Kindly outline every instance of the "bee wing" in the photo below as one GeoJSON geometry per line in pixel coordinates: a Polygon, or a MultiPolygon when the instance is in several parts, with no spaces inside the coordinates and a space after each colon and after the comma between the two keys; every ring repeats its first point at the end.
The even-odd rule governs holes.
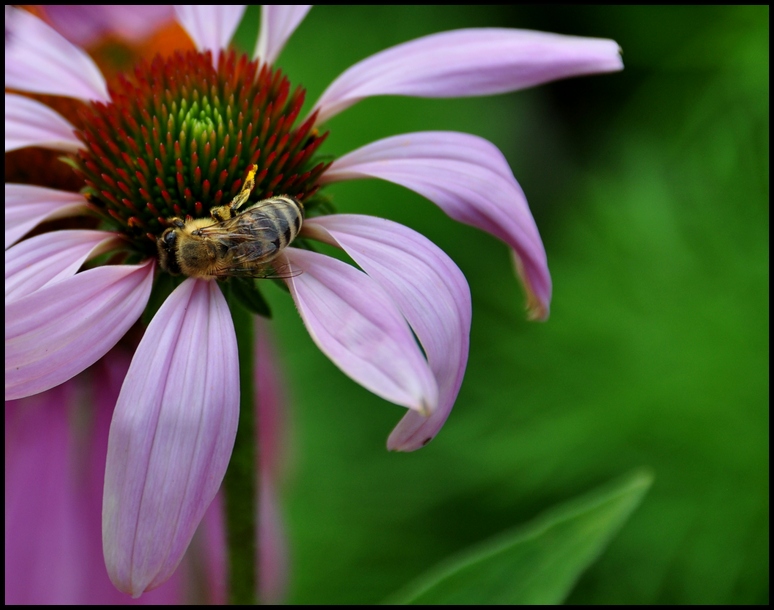
{"type": "Polygon", "coordinates": [[[262,279],[286,279],[300,275],[304,272],[300,269],[293,268],[287,264],[282,264],[270,263],[263,267],[250,268],[240,267],[228,267],[218,270],[216,277],[236,277],[262,279]]]}
{"type": "Polygon", "coordinates": [[[248,241],[253,241],[259,238],[263,239],[271,233],[277,233],[270,219],[264,217],[260,214],[250,214],[249,219],[241,215],[198,229],[198,235],[212,239],[217,240],[226,245],[248,241]]]}
{"type": "Polygon", "coordinates": [[[274,273],[268,275],[260,276],[270,279],[285,279],[300,276],[304,271],[296,266],[293,266],[285,256],[279,256],[272,261],[271,263],[274,273]]]}
{"type": "Polygon", "coordinates": [[[274,266],[276,265],[270,265],[264,272],[253,272],[248,277],[259,279],[286,279],[299,276],[304,272],[299,269],[293,269],[288,265],[274,266]]]}

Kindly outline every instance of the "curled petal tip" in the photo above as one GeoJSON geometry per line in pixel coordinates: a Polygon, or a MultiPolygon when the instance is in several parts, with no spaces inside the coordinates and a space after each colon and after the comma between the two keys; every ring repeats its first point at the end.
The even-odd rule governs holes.
{"type": "Polygon", "coordinates": [[[421,396],[416,407],[412,406],[390,436],[387,443],[387,450],[412,451],[421,447],[436,435],[448,417],[457,396],[467,363],[471,314],[470,292],[463,274],[452,260],[428,239],[408,228],[388,220],[367,216],[339,214],[311,219],[304,226],[317,239],[343,248],[366,273],[383,287],[399,308],[422,347],[438,387],[437,397],[421,396]]]}
{"type": "Polygon", "coordinates": [[[415,438],[399,438],[394,431],[388,438],[386,446],[388,451],[409,453],[427,446],[435,437],[435,435],[428,435],[421,439],[415,438]]]}
{"type": "Polygon", "coordinates": [[[527,313],[527,319],[530,321],[544,322],[548,320],[549,316],[549,309],[548,304],[542,302],[532,293],[528,293],[527,300],[525,308],[527,313]]]}
{"type": "Polygon", "coordinates": [[[512,257],[516,272],[522,283],[526,294],[526,302],[525,306],[528,321],[546,321],[549,316],[551,296],[552,289],[550,276],[544,257],[542,263],[528,273],[521,258],[514,252],[512,257]]]}
{"type": "Polygon", "coordinates": [[[616,43],[616,65],[612,71],[620,71],[624,69],[623,57],[623,50],[621,46],[616,43]]]}
{"type": "Polygon", "coordinates": [[[544,322],[548,320],[549,314],[545,309],[542,308],[538,309],[527,309],[527,318],[529,321],[544,322]]]}
{"type": "Polygon", "coordinates": [[[369,177],[380,178],[406,187],[422,195],[443,209],[450,217],[488,232],[511,246],[515,266],[526,292],[528,314],[531,319],[547,319],[551,299],[551,279],[543,243],[524,194],[513,175],[504,156],[493,144],[476,136],[452,132],[419,132],[394,136],[371,143],[336,160],[326,174],[328,182],[369,177]]]}

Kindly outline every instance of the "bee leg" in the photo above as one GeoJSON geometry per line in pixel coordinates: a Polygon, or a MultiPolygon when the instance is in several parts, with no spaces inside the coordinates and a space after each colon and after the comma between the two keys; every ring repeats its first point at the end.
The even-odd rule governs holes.
{"type": "Polygon", "coordinates": [[[255,185],[255,175],[258,169],[258,165],[253,165],[249,171],[244,183],[241,188],[239,193],[226,205],[213,208],[210,211],[212,218],[218,222],[221,222],[230,219],[239,208],[246,203],[255,185]]]}
{"type": "Polygon", "coordinates": [[[215,221],[220,222],[230,219],[233,215],[230,205],[225,205],[212,208],[210,211],[211,216],[215,221]]]}

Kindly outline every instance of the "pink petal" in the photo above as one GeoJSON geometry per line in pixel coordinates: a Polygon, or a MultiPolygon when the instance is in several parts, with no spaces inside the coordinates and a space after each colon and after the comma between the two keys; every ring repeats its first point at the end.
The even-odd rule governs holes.
{"type": "Polygon", "coordinates": [[[76,378],[93,388],[94,396],[92,423],[89,438],[89,453],[85,457],[88,470],[88,487],[81,495],[81,514],[88,525],[89,563],[82,568],[88,579],[84,584],[84,593],[92,604],[102,603],[121,604],[183,604],[190,601],[190,593],[192,589],[200,590],[199,574],[194,574],[190,564],[187,571],[179,570],[169,581],[140,600],[133,600],[117,590],[109,579],[103,556],[101,522],[105,468],[111,420],[122,385],[130,365],[130,354],[119,346],[110,352],[86,373],[91,373],[90,379],[85,374],[76,378]]]}
{"type": "Polygon", "coordinates": [[[170,295],[151,322],[134,356],[115,409],[109,437],[103,506],[103,548],[109,576],[118,589],[136,596],[161,584],[172,575],[184,554],[198,525],[219,488],[231,455],[237,427],[239,406],[239,366],[235,331],[226,301],[215,282],[187,279],[170,295]]]}
{"type": "Polygon", "coordinates": [[[87,210],[85,199],[78,193],[63,191],[41,187],[19,184],[11,184],[5,183],[5,249],[12,245],[41,222],[82,214],[87,210]]]}
{"type": "Polygon", "coordinates": [[[179,22],[186,30],[191,37],[197,49],[201,51],[208,50],[213,51],[213,59],[216,65],[220,51],[227,47],[243,16],[246,6],[242,5],[175,5],[175,12],[179,22]]]}
{"type": "Polygon", "coordinates": [[[81,46],[91,44],[107,34],[115,34],[131,41],[141,40],[153,34],[155,30],[172,20],[174,15],[172,5],[45,5],[45,14],[56,30],[73,43],[81,46]]]}
{"type": "Polygon", "coordinates": [[[323,183],[360,178],[381,178],[409,188],[434,202],[455,220],[487,231],[513,248],[518,272],[527,292],[527,310],[530,318],[544,320],[548,317],[551,297],[551,280],[543,244],[523,192],[508,168],[502,154],[494,145],[476,136],[452,132],[421,132],[391,137],[369,144],[338,159],[323,176],[323,183]]]}
{"type": "Polygon", "coordinates": [[[94,363],[115,345],[140,316],[149,298],[153,278],[154,264],[151,260],[139,266],[104,266],[89,270],[40,289],[29,295],[6,304],[5,353],[6,372],[5,381],[6,401],[38,393],[64,382],[94,363]]]}
{"type": "Polygon", "coordinates": [[[321,123],[365,97],[379,95],[404,95],[429,98],[480,96],[518,90],[566,77],[619,70],[623,67],[618,44],[611,40],[570,36],[526,30],[494,28],[479,28],[444,32],[427,36],[391,47],[352,66],[334,81],[322,95],[314,108],[320,110],[317,121],[321,123]]]}
{"type": "MultiPolygon", "coordinates": [[[[120,387],[111,373],[114,368],[122,381],[129,363],[115,367],[115,350],[90,370],[59,386],[36,396],[6,403],[6,533],[5,591],[7,604],[39,605],[44,604],[104,605],[124,604],[131,600],[112,585],[107,574],[102,553],[100,518],[108,428],[120,387]]],[[[154,592],[146,602],[184,604],[181,578],[177,578],[154,592]]]]}
{"type": "Polygon", "coordinates": [[[65,96],[106,102],[109,98],[106,84],[97,66],[85,52],[73,45],[44,22],[24,10],[12,10],[6,20],[5,71],[5,87],[32,92],[65,96]]]}
{"type": "Polygon", "coordinates": [[[321,350],[348,376],[382,398],[425,414],[433,412],[437,406],[438,391],[436,382],[411,333],[410,329],[390,297],[376,282],[357,269],[328,256],[295,248],[288,248],[285,255],[291,269],[302,273],[286,280],[300,314],[312,338],[321,350]]]}
{"type": "Polygon", "coordinates": [[[6,303],[23,297],[45,286],[74,275],[86,260],[121,245],[122,241],[118,235],[101,231],[83,230],[66,230],[51,232],[33,237],[5,251],[5,297],[6,303]]]}
{"type": "Polygon", "coordinates": [[[470,292],[464,276],[451,259],[429,240],[408,228],[388,220],[361,215],[334,215],[307,220],[304,226],[305,234],[341,247],[390,295],[420,341],[438,385],[439,394],[438,409],[428,418],[409,411],[387,441],[390,450],[412,451],[423,446],[437,434],[449,415],[459,390],[467,363],[471,317],[470,292]]]}
{"type": "Polygon", "coordinates": [[[261,16],[260,31],[256,48],[255,57],[260,58],[263,63],[273,64],[276,60],[287,41],[309,11],[312,5],[261,5],[261,16]]]}
{"type": "Polygon", "coordinates": [[[36,146],[69,152],[73,152],[81,148],[81,143],[73,134],[73,127],[67,120],[44,104],[23,96],[5,93],[5,152],[31,146],[36,146]]]}

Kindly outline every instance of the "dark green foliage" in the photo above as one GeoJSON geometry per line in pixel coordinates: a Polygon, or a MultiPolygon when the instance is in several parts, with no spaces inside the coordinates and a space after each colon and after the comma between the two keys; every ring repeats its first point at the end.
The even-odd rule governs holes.
{"type": "Polygon", "coordinates": [[[615,38],[625,51],[623,73],[577,79],[503,96],[458,100],[368,99],[332,119],[323,152],[342,154],[378,138],[416,130],[445,129],[471,132],[490,139],[504,152],[525,191],[546,245],[555,287],[551,318],[544,325],[524,321],[521,296],[504,245],[478,231],[454,223],[427,201],[399,187],[372,180],[326,187],[340,212],[381,215],[416,228],[449,253],[467,276],[474,299],[470,362],[457,404],[446,426],[431,445],[411,455],[386,453],[383,442],[402,412],[349,381],[315,347],[286,294],[268,293],[293,399],[294,454],[284,494],[292,560],[291,603],[370,603],[384,599],[441,561],[631,469],[647,465],[656,475],[652,490],[602,556],[581,578],[569,603],[739,604],[768,602],[768,244],[768,7],[493,7],[314,8],[292,38],[278,62],[289,76],[308,88],[307,108],[336,75],[354,62],[391,45],[436,31],[472,26],[519,27],[615,38]]]}
{"type": "Polygon", "coordinates": [[[250,312],[269,319],[271,318],[271,311],[259,288],[255,279],[247,278],[230,278],[228,281],[233,292],[234,297],[238,299],[241,305],[245,307],[250,312]]]}

